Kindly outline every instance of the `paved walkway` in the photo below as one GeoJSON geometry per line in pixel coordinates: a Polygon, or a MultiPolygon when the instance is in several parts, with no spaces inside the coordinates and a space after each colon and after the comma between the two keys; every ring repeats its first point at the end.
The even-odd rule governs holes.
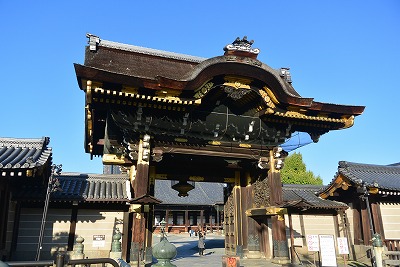
{"type": "MultiPolygon", "coordinates": [[[[177,247],[177,256],[170,262],[178,267],[222,267],[222,257],[225,256],[224,240],[224,236],[219,234],[212,234],[208,233],[206,236],[206,248],[203,256],[199,256],[198,253],[197,243],[198,237],[191,237],[187,234],[168,234],[167,237],[168,241],[177,247]]],[[[275,264],[268,260],[264,259],[240,259],[240,267],[275,267],[304,266],[302,267],[310,266],[315,267],[315,265],[305,260],[302,265],[297,264],[293,265],[288,264],[286,265],[275,264]]],[[[338,260],[337,265],[339,267],[368,267],[368,265],[357,262],[347,262],[347,265],[342,261],[338,260]]],[[[160,240],[160,236],[154,235],[153,245],[157,244],[160,240]]],[[[146,264],[146,266],[151,266],[151,264],[146,264]]],[[[319,266],[318,262],[317,266],[319,266]]]]}
{"type": "MultiPolygon", "coordinates": [[[[206,236],[206,248],[203,256],[198,256],[197,237],[191,237],[187,234],[168,234],[167,238],[169,242],[176,246],[177,250],[177,256],[170,262],[178,267],[222,267],[222,258],[225,254],[224,241],[224,236],[219,234],[212,234],[208,233],[206,236]]],[[[264,259],[240,259],[240,267],[262,267],[260,266],[280,267],[281,265],[274,264],[264,259]]],[[[153,246],[159,242],[160,236],[154,235],[153,246]]]]}

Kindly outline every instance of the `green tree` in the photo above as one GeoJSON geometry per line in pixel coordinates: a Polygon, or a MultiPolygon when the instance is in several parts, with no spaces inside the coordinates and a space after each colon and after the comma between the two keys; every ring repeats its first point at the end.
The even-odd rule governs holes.
{"type": "Polygon", "coordinates": [[[303,161],[301,154],[296,152],[286,158],[284,162],[284,166],[281,171],[281,177],[282,183],[289,184],[305,184],[322,185],[323,181],[320,176],[315,176],[312,171],[307,171],[305,163],[303,161]]]}

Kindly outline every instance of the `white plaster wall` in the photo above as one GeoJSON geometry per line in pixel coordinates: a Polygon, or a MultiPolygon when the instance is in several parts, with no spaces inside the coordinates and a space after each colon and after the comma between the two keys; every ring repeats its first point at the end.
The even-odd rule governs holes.
{"type": "Polygon", "coordinates": [[[385,238],[388,239],[400,239],[400,203],[396,203],[381,202],[379,205],[381,213],[384,230],[385,238]]]}
{"type": "Polygon", "coordinates": [[[115,227],[117,227],[122,233],[123,219],[123,212],[115,211],[84,210],[79,210],[78,215],[75,234],[77,236],[81,236],[85,239],[83,243],[84,245],[84,251],[85,257],[93,258],[104,257],[108,257],[111,249],[112,237],[113,236],[115,227]],[[96,235],[104,235],[105,239],[104,242],[94,242],[93,238],[96,235]],[[100,244],[98,243],[103,243],[99,246],[96,246],[100,244]]]}

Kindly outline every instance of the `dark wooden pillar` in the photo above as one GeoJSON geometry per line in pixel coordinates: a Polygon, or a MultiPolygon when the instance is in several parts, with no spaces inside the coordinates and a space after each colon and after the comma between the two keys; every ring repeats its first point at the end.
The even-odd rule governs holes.
{"type": "Polygon", "coordinates": [[[145,208],[144,216],[145,220],[145,238],[144,243],[145,249],[145,253],[144,257],[146,262],[152,262],[152,239],[153,233],[154,215],[153,206],[151,205],[146,205],[145,208]]]}
{"type": "Polygon", "coordinates": [[[363,242],[362,228],[361,219],[361,211],[360,200],[361,199],[357,198],[358,201],[353,202],[354,207],[353,208],[353,224],[354,236],[354,240],[353,240],[355,245],[361,245],[363,242]]]}
{"type": "MultiPolygon", "coordinates": [[[[283,214],[279,214],[275,215],[272,215],[272,228],[273,250],[273,260],[279,263],[288,262],[289,258],[289,250],[286,235],[286,228],[283,214]]],[[[268,181],[270,189],[270,205],[278,207],[282,204],[283,200],[282,195],[282,186],[280,174],[280,170],[275,169],[275,160],[273,151],[271,149],[270,154],[270,169],[268,172],[268,181]]]]}
{"type": "Polygon", "coordinates": [[[379,205],[375,200],[372,200],[371,203],[371,211],[373,220],[373,224],[375,228],[375,233],[377,233],[381,235],[383,241],[385,239],[385,235],[384,234],[382,218],[380,210],[379,205]]]}
{"type": "Polygon", "coordinates": [[[372,237],[370,232],[371,232],[369,219],[367,207],[365,201],[362,201],[361,204],[361,217],[362,229],[364,245],[370,245],[371,243],[370,241],[372,237]]]}
{"type": "Polygon", "coordinates": [[[264,257],[268,259],[272,257],[271,252],[269,244],[270,244],[269,236],[268,223],[268,217],[265,216],[261,221],[260,228],[261,235],[260,238],[260,250],[264,257]]]}
{"type": "Polygon", "coordinates": [[[129,252],[130,246],[129,242],[131,239],[131,235],[130,230],[132,226],[132,222],[131,221],[132,219],[129,212],[124,212],[123,219],[124,225],[123,223],[122,236],[122,258],[128,260],[129,256],[128,250],[129,252]]]}
{"type": "Polygon", "coordinates": [[[211,207],[206,211],[208,211],[208,215],[209,221],[210,231],[213,232],[213,224],[212,220],[213,216],[212,208],[211,207]]]}
{"type": "MultiPolygon", "coordinates": [[[[141,206],[136,208],[134,212],[133,218],[131,250],[131,260],[136,261],[142,261],[145,257],[145,253],[147,254],[151,252],[152,238],[147,239],[147,233],[150,229],[148,228],[149,224],[149,215],[144,213],[149,211],[146,211],[144,205],[146,203],[140,203],[141,206]]],[[[145,155],[144,151],[149,149],[149,140],[140,140],[139,145],[138,157],[137,166],[131,166],[130,173],[130,178],[132,185],[134,193],[134,198],[139,198],[144,196],[149,195],[149,159],[145,155]]]]}
{"type": "Polygon", "coordinates": [[[169,231],[169,211],[168,208],[165,212],[165,221],[166,223],[165,230],[167,234],[169,231]]]}
{"type": "Polygon", "coordinates": [[[236,255],[242,258],[244,255],[244,251],[243,230],[243,218],[244,212],[241,207],[241,176],[239,171],[236,171],[235,176],[235,185],[233,189],[233,194],[234,216],[234,227],[235,227],[234,231],[235,233],[236,255]]]}
{"type": "Polygon", "coordinates": [[[249,195],[249,188],[244,185],[246,185],[245,181],[241,180],[240,195],[240,206],[239,204],[238,208],[240,211],[240,218],[242,218],[240,228],[238,228],[242,239],[242,246],[243,256],[247,255],[249,251],[248,246],[248,239],[250,234],[252,239],[253,236],[254,228],[254,227],[249,228],[249,220],[253,220],[247,216],[246,217],[245,211],[250,208],[249,201],[250,203],[251,199],[252,198],[248,199],[249,195]]]}
{"type": "Polygon", "coordinates": [[[75,235],[77,219],[78,211],[78,205],[73,205],[72,208],[71,216],[70,221],[70,226],[68,238],[68,244],[67,251],[72,251],[75,240],[75,235]]]}
{"type": "Polygon", "coordinates": [[[184,211],[184,216],[185,232],[187,233],[189,230],[189,213],[187,209],[184,211]]]}
{"type": "Polygon", "coordinates": [[[200,231],[203,231],[204,227],[204,210],[202,210],[204,209],[200,210],[200,226],[199,224],[200,228],[200,231]]]}

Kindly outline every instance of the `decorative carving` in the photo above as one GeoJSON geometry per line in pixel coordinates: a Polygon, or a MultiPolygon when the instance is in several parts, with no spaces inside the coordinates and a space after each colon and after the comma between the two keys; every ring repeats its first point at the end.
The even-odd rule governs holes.
{"type": "Polygon", "coordinates": [[[192,181],[197,182],[201,182],[205,180],[205,178],[201,176],[189,176],[189,180],[192,181]]]}
{"type": "Polygon", "coordinates": [[[259,178],[253,183],[254,205],[255,208],[267,207],[270,206],[270,188],[267,179],[261,179],[259,178]]]}
{"type": "Polygon", "coordinates": [[[201,87],[201,88],[197,90],[194,96],[196,98],[201,98],[205,95],[213,88],[214,84],[213,82],[209,82],[205,84],[201,87]]]}
{"type": "Polygon", "coordinates": [[[350,117],[346,119],[344,117],[344,121],[345,120],[343,129],[349,128],[350,127],[354,125],[354,117],[353,115],[351,116],[350,117]]]}
{"type": "Polygon", "coordinates": [[[251,53],[256,55],[259,54],[260,50],[257,48],[253,48],[251,47],[254,42],[254,40],[249,41],[247,40],[247,36],[244,36],[242,40],[238,36],[232,44],[229,44],[224,47],[224,51],[228,52],[231,51],[238,51],[251,53]]]}
{"type": "Polygon", "coordinates": [[[276,106],[274,102],[274,99],[276,103],[277,101],[274,95],[273,94],[268,92],[267,90],[271,91],[270,90],[270,89],[266,87],[264,87],[264,90],[259,90],[259,92],[261,96],[269,108],[275,109],[276,107],[276,106]],[[272,95],[273,98],[272,99],[270,95],[272,95]]]}
{"type": "Polygon", "coordinates": [[[238,62],[253,65],[259,67],[263,66],[262,65],[262,62],[261,62],[256,59],[249,58],[245,57],[242,57],[230,55],[229,56],[225,56],[225,60],[229,62],[238,62]]]}
{"type": "Polygon", "coordinates": [[[244,96],[250,92],[250,90],[241,88],[236,88],[228,86],[224,86],[224,91],[229,95],[227,96],[235,100],[241,99],[244,96]]]}
{"type": "Polygon", "coordinates": [[[234,216],[234,204],[233,193],[231,193],[228,197],[228,198],[225,204],[225,212],[227,217],[231,217],[234,216]]]}

